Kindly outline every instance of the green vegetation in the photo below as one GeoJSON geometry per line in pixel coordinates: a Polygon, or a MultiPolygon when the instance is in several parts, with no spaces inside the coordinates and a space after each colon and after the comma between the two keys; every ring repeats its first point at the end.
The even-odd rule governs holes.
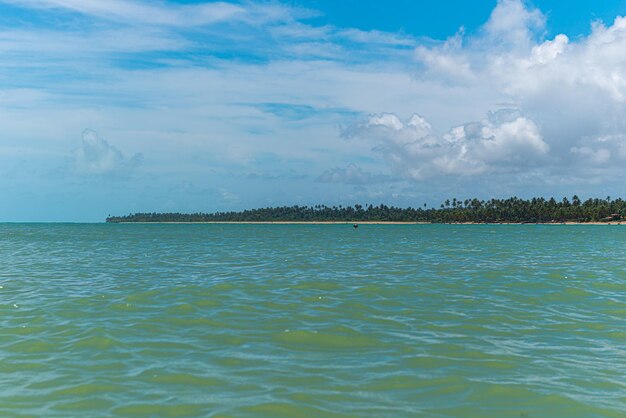
{"type": "Polygon", "coordinates": [[[323,221],[347,221],[352,222],[375,221],[453,223],[464,222],[487,223],[507,222],[516,223],[533,223],[617,221],[626,217],[626,201],[619,199],[589,199],[583,202],[574,195],[571,201],[565,198],[559,201],[554,199],[536,198],[526,200],[518,198],[482,200],[475,199],[459,200],[455,199],[447,200],[438,208],[401,208],[383,205],[375,206],[371,205],[337,206],[329,207],[324,205],[275,207],[246,210],[237,212],[196,213],[192,214],[170,213],[138,213],[125,216],[110,216],[105,220],[110,223],[129,222],[265,222],[298,221],[308,222],[323,221]]]}

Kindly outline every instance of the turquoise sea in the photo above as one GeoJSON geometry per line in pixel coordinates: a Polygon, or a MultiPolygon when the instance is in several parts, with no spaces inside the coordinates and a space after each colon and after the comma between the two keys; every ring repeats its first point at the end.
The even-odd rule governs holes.
{"type": "Polygon", "coordinates": [[[1,224],[0,235],[0,416],[69,417],[130,416],[175,417],[626,417],[626,226],[540,225],[364,225],[354,230],[351,225],[120,225],[98,224],[1,224]]]}

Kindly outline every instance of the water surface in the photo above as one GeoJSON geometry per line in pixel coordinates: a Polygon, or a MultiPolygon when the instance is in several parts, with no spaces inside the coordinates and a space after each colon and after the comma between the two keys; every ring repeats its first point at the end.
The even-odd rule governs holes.
{"type": "Polygon", "coordinates": [[[626,227],[565,225],[362,225],[357,231],[348,225],[88,225],[3,224],[0,233],[0,416],[59,416],[370,417],[623,417],[626,410],[626,227]]]}

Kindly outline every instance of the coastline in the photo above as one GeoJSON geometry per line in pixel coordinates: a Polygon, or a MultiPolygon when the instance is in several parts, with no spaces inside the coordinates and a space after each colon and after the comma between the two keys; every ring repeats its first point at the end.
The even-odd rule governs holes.
{"type": "Polygon", "coordinates": [[[167,212],[137,212],[122,216],[107,216],[106,221],[112,223],[146,223],[269,224],[334,225],[359,223],[365,225],[413,225],[437,223],[448,224],[525,224],[608,225],[626,223],[626,199],[588,199],[583,202],[575,195],[570,202],[566,197],[558,202],[554,199],[536,198],[524,200],[514,197],[507,199],[491,199],[487,201],[475,199],[445,201],[439,208],[429,208],[425,205],[419,208],[380,205],[328,206],[324,205],[304,206],[293,205],[208,213],[197,211],[193,213],[167,212]]]}
{"type": "Polygon", "coordinates": [[[494,225],[588,225],[605,225],[622,226],[622,221],[604,222],[547,222],[543,223],[529,222],[504,222],[488,223],[466,222],[412,222],[390,221],[217,221],[195,222],[183,222],[173,221],[171,222],[108,222],[114,224],[230,224],[273,225],[372,225],[494,225]]]}
{"type": "Polygon", "coordinates": [[[352,225],[356,224],[361,225],[408,225],[431,224],[431,222],[410,222],[388,221],[217,221],[195,222],[181,222],[175,221],[173,222],[112,222],[110,223],[125,224],[241,224],[280,225],[352,225]]]}

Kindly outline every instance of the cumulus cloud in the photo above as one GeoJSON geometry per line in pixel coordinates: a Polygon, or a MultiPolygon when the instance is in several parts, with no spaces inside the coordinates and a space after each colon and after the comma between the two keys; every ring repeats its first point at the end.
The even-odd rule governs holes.
{"type": "Polygon", "coordinates": [[[483,27],[484,35],[484,39],[491,43],[507,48],[520,48],[527,47],[532,44],[534,38],[539,36],[544,29],[546,20],[543,14],[540,10],[533,7],[528,7],[520,0],[499,0],[496,6],[492,12],[489,19],[483,27]]]}
{"type": "Polygon", "coordinates": [[[127,174],[139,165],[142,158],[142,154],[136,154],[130,158],[125,157],[120,150],[103,139],[99,137],[97,133],[91,130],[84,130],[82,137],[82,142],[81,146],[73,151],[68,160],[70,168],[79,175],[98,176],[127,174]]]}
{"type": "MultiPolygon", "coordinates": [[[[478,175],[495,172],[514,173],[539,168],[547,175],[560,176],[564,173],[584,180],[591,172],[596,176],[613,174],[622,167],[626,158],[626,27],[626,17],[617,17],[609,26],[599,22],[593,23],[590,35],[572,40],[565,34],[559,34],[549,39],[545,37],[546,18],[541,11],[520,0],[499,0],[488,21],[475,33],[467,35],[463,29],[444,42],[415,48],[415,57],[421,66],[417,74],[420,81],[429,82],[452,95],[480,101],[485,97],[496,98],[483,121],[461,123],[444,133],[437,133],[423,117],[414,116],[404,121],[394,114],[376,115],[346,131],[346,135],[367,139],[376,142],[376,148],[399,173],[415,179],[423,179],[440,175],[478,175]]],[[[422,113],[428,109],[406,109],[422,113]]]]}
{"type": "Polygon", "coordinates": [[[390,182],[394,180],[391,176],[382,174],[375,174],[365,171],[353,164],[350,164],[344,168],[337,167],[329,170],[321,174],[317,179],[318,182],[329,183],[351,184],[354,185],[367,185],[390,182]]]}
{"type": "Polygon", "coordinates": [[[345,136],[369,139],[375,143],[375,150],[384,156],[398,173],[407,177],[418,180],[444,175],[474,175],[492,172],[514,172],[526,167],[537,164],[544,159],[549,150],[549,146],[543,139],[536,124],[513,109],[503,109],[491,114],[485,119],[455,127],[443,134],[438,134],[426,119],[418,115],[414,115],[404,122],[395,114],[374,115],[364,122],[345,130],[345,136]]]}

